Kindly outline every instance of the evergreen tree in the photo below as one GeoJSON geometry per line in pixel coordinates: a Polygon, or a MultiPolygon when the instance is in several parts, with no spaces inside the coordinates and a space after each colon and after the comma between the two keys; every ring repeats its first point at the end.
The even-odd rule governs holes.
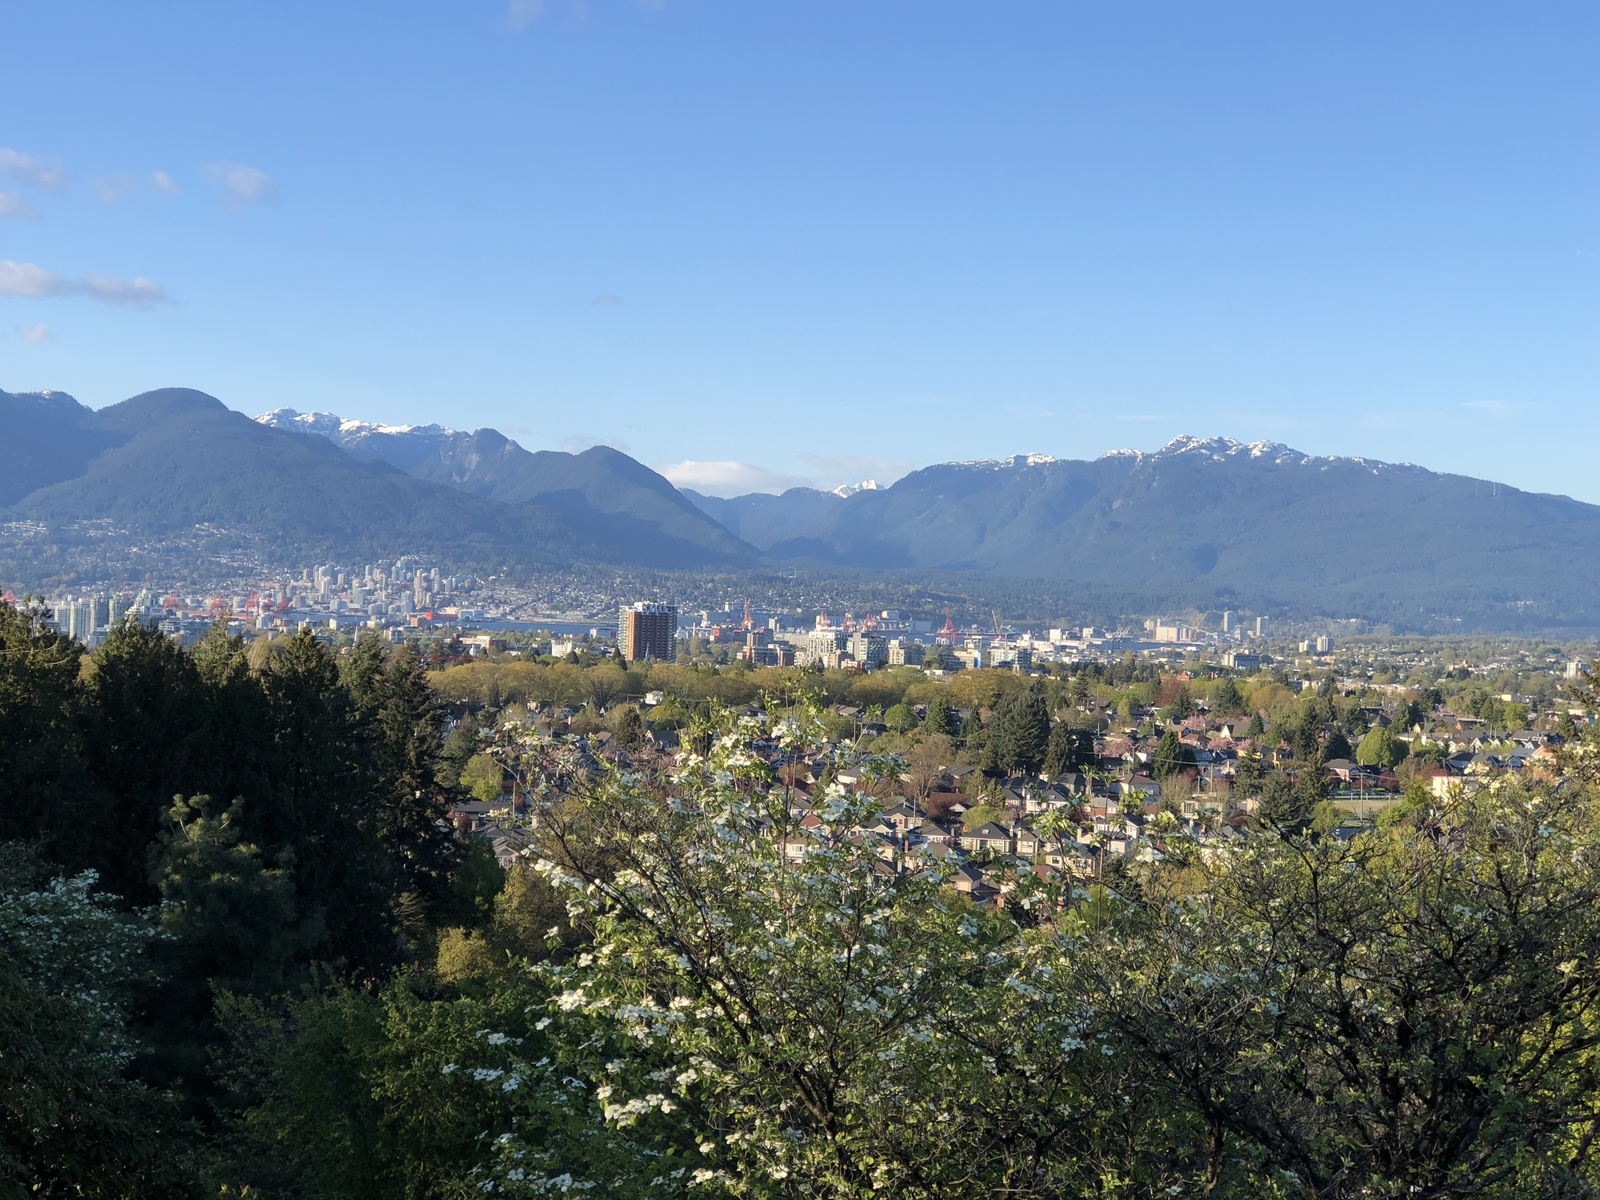
{"type": "Polygon", "coordinates": [[[1235,713],[1243,709],[1244,699],[1234,679],[1230,677],[1224,677],[1213,687],[1210,698],[1211,709],[1215,712],[1221,714],[1235,713]]]}
{"type": "Polygon", "coordinates": [[[961,722],[960,731],[960,736],[970,743],[982,738],[986,731],[978,710],[975,706],[967,711],[961,722]]]}
{"type": "Polygon", "coordinates": [[[192,655],[153,626],[129,621],[118,623],[92,657],[88,683],[87,737],[91,749],[85,761],[104,798],[103,810],[82,829],[82,846],[107,888],[131,903],[146,904],[157,898],[150,876],[149,850],[158,837],[174,797],[208,785],[204,741],[211,732],[204,721],[207,705],[204,685],[192,655]]]}
{"type": "Polygon", "coordinates": [[[1010,773],[1034,774],[1043,766],[1050,739],[1050,722],[1043,697],[1034,689],[1005,696],[997,706],[992,737],[997,768],[1010,773]]]}
{"type": "Polygon", "coordinates": [[[406,647],[389,657],[375,683],[375,708],[362,714],[372,749],[374,806],[377,814],[376,834],[399,873],[399,891],[412,893],[431,903],[442,896],[457,856],[457,842],[443,822],[451,794],[439,777],[443,719],[428,682],[425,668],[413,649],[406,647]]]}
{"type": "Polygon", "coordinates": [[[273,792],[243,809],[244,837],[270,854],[292,853],[294,878],[303,916],[320,921],[327,934],[318,955],[347,969],[382,970],[394,961],[397,950],[391,918],[392,876],[382,846],[374,835],[382,819],[373,801],[373,781],[362,763],[351,697],[340,685],[338,669],[330,651],[308,631],[290,637],[262,674],[266,719],[273,738],[273,792]]]}
{"type": "Polygon", "coordinates": [[[73,841],[94,809],[82,766],[87,749],[81,724],[86,697],[79,678],[82,646],[46,623],[46,610],[34,603],[22,607],[0,602],[0,790],[0,839],[31,839],[50,831],[65,835],[55,848],[70,857],[75,853],[73,841]]]}
{"type": "Polygon", "coordinates": [[[1088,766],[1093,758],[1094,749],[1093,734],[1088,730],[1072,728],[1066,722],[1058,722],[1052,727],[1042,770],[1043,774],[1053,777],[1067,772],[1081,770],[1088,766]]]}
{"type": "Polygon", "coordinates": [[[1241,799],[1247,799],[1259,795],[1262,781],[1262,769],[1260,755],[1253,753],[1241,753],[1234,766],[1233,785],[1241,799]]]}
{"type": "Polygon", "coordinates": [[[324,939],[323,916],[296,896],[292,854],[280,854],[276,863],[243,838],[245,801],[237,801],[225,808],[202,795],[172,804],[159,845],[154,880],[161,896],[160,925],[166,938],[155,947],[163,979],[150,998],[150,1050],[141,1065],[146,1080],[185,1093],[196,1115],[203,1115],[216,1096],[208,1061],[216,1037],[212,1005],[216,990],[260,997],[283,992],[307,980],[308,957],[324,939]]]}
{"type": "Polygon", "coordinates": [[[1403,697],[1397,701],[1390,728],[1396,733],[1408,732],[1421,721],[1422,717],[1419,707],[1415,701],[1403,697]]]}
{"type": "Polygon", "coordinates": [[[1192,751],[1181,742],[1176,732],[1169,729],[1162,736],[1158,742],[1151,763],[1152,776],[1159,781],[1163,781],[1181,771],[1187,765],[1192,765],[1194,761],[1192,751]]]}
{"type": "Polygon", "coordinates": [[[643,741],[644,727],[638,708],[631,704],[623,707],[617,714],[614,732],[615,744],[624,749],[636,748],[643,741]]]}
{"type": "Polygon", "coordinates": [[[946,696],[941,691],[928,705],[924,726],[927,731],[948,736],[956,736],[960,731],[960,726],[955,712],[946,696]]]}

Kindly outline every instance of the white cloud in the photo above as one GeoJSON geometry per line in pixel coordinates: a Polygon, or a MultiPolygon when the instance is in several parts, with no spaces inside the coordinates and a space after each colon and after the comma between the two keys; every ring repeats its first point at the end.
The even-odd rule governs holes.
{"type": "Polygon", "coordinates": [[[275,202],[281,192],[281,185],[266,172],[250,166],[219,161],[202,166],[202,177],[220,190],[228,207],[239,211],[259,204],[275,202]]]}
{"type": "Polygon", "coordinates": [[[814,480],[735,461],[686,461],[657,468],[660,473],[677,487],[686,487],[707,494],[727,497],[753,492],[780,492],[789,488],[815,486],[814,480]]]}
{"type": "Polygon", "coordinates": [[[82,282],[82,290],[92,298],[113,306],[126,307],[147,307],[166,302],[168,298],[165,288],[160,284],[143,276],[127,280],[101,275],[87,275],[82,282]]]}
{"type": "Polygon", "coordinates": [[[22,339],[33,344],[39,344],[53,337],[53,332],[47,324],[43,323],[37,324],[17,327],[17,332],[22,339]]]}
{"type": "Polygon", "coordinates": [[[508,0],[503,19],[506,27],[513,32],[520,32],[539,18],[544,9],[543,0],[508,0]]]}
{"type": "Polygon", "coordinates": [[[116,204],[127,198],[136,189],[137,181],[126,173],[95,178],[90,181],[97,198],[103,204],[116,204]]]}
{"type": "Polygon", "coordinates": [[[22,263],[9,260],[0,260],[0,295],[26,297],[45,297],[65,294],[74,289],[71,281],[57,273],[30,263],[22,263]]]}
{"type": "Polygon", "coordinates": [[[0,260],[0,296],[36,298],[80,294],[110,305],[122,307],[146,307],[165,302],[168,298],[165,288],[155,281],[141,276],[126,280],[104,275],[88,275],[77,281],[32,263],[0,260]]]}
{"type": "Polygon", "coordinates": [[[596,296],[593,301],[593,305],[611,305],[622,306],[624,302],[620,296],[609,293],[603,293],[596,296]]]}
{"type": "Polygon", "coordinates": [[[0,219],[30,219],[37,218],[39,214],[37,209],[25,196],[15,192],[0,192],[0,219]]]}
{"type": "Polygon", "coordinates": [[[45,190],[59,193],[65,191],[67,180],[66,173],[59,165],[47,164],[34,156],[8,148],[0,147],[0,176],[14,177],[32,186],[45,190]]]}
{"type": "Polygon", "coordinates": [[[1501,417],[1513,415],[1526,410],[1529,406],[1524,403],[1495,399],[1465,401],[1461,406],[1491,416],[1501,417]]]}
{"type": "Polygon", "coordinates": [[[125,174],[119,174],[97,177],[90,181],[97,198],[104,204],[117,204],[137,193],[148,189],[169,196],[175,196],[182,190],[167,172],[156,169],[143,178],[125,174]]]}

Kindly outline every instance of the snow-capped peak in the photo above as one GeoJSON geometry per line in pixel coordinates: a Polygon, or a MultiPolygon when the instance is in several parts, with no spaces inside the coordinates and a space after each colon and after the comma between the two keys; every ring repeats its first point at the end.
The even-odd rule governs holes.
{"type": "Polygon", "coordinates": [[[1387,468],[1415,469],[1408,463],[1395,464],[1359,457],[1313,456],[1276,441],[1258,441],[1243,443],[1227,437],[1197,438],[1191,435],[1180,435],[1155,452],[1147,453],[1131,449],[1116,450],[1101,456],[1101,460],[1131,460],[1137,466],[1145,462],[1185,456],[1197,456],[1219,462],[1238,459],[1264,460],[1279,465],[1317,465],[1349,464],[1375,471],[1387,468]]]}
{"type": "Polygon", "coordinates": [[[1156,452],[1156,457],[1167,457],[1185,454],[1197,454],[1216,459],[1246,457],[1254,459],[1267,458],[1280,462],[1304,461],[1308,456],[1281,443],[1268,441],[1242,443],[1226,437],[1198,438],[1189,435],[1179,435],[1156,452]]]}
{"type": "Polygon", "coordinates": [[[862,491],[874,491],[879,490],[879,484],[874,480],[869,479],[855,484],[844,484],[832,490],[832,494],[847,498],[862,491]]]}
{"type": "Polygon", "coordinates": [[[260,423],[275,428],[322,435],[344,447],[373,435],[383,435],[409,437],[429,441],[441,441],[456,435],[456,431],[438,424],[418,425],[392,425],[345,419],[328,412],[301,413],[291,408],[281,408],[254,418],[260,423]]]}
{"type": "Polygon", "coordinates": [[[970,460],[953,463],[949,465],[997,469],[1012,468],[1025,466],[1029,467],[1049,465],[1061,461],[1052,456],[1039,453],[1028,453],[1026,454],[1015,454],[1003,459],[992,459],[970,460]]]}

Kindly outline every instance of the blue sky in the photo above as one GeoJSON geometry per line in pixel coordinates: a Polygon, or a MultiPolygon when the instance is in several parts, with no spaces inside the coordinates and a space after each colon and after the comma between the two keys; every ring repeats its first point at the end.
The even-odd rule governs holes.
{"type": "Polygon", "coordinates": [[[612,443],[684,483],[720,492],[891,478],[917,464],[1027,452],[1087,458],[1124,445],[1151,450],[1179,433],[1285,441],[1303,450],[1405,460],[1600,502],[1600,275],[1600,6],[1586,3],[947,3],[931,0],[476,0],[374,4],[7,1],[0,21],[0,388],[67,390],[96,408],[158,385],[196,386],[251,414],[282,405],[372,420],[498,427],[533,449],[612,443]]]}

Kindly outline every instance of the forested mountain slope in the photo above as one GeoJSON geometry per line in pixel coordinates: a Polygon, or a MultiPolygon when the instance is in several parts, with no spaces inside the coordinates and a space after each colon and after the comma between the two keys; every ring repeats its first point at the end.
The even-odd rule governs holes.
{"type": "Polygon", "coordinates": [[[886,489],[862,491],[846,498],[800,489],[777,496],[745,496],[724,501],[691,495],[708,512],[776,559],[838,566],[954,570],[1114,585],[1258,606],[1285,605],[1400,619],[1434,615],[1494,614],[1509,621],[1530,613],[1547,623],[1593,622],[1600,614],[1591,592],[1600,564],[1600,507],[1456,475],[1363,459],[1311,457],[1277,444],[1179,438],[1153,455],[1124,450],[1089,462],[1023,455],[1000,461],[942,464],[914,472],[886,489]]]}

